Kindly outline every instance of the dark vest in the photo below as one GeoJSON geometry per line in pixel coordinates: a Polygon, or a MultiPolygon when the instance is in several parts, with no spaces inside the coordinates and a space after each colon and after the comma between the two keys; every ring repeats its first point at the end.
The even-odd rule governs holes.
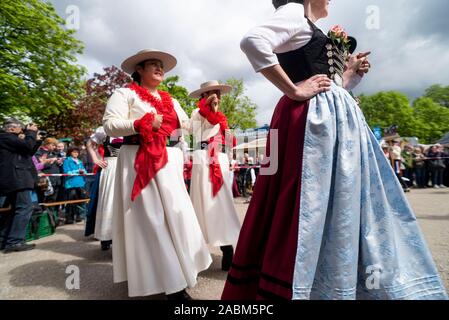
{"type": "Polygon", "coordinates": [[[298,49],[285,53],[277,54],[278,60],[281,66],[287,74],[294,84],[307,79],[318,74],[327,74],[338,85],[342,86],[342,82],[345,63],[348,53],[344,51],[332,42],[332,40],[328,37],[308,19],[307,20],[313,31],[312,39],[304,46],[298,49]]]}
{"type": "Polygon", "coordinates": [[[118,153],[122,145],[122,143],[111,143],[110,141],[110,137],[108,136],[105,141],[103,145],[104,149],[104,157],[117,157],[118,155],[118,153]]]}

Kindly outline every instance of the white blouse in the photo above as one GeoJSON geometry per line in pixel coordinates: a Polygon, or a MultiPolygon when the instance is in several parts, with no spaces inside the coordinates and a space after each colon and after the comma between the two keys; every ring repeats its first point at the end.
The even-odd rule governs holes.
{"type": "Polygon", "coordinates": [[[90,140],[92,140],[95,144],[99,145],[104,143],[106,141],[107,135],[103,127],[98,127],[95,132],[91,135],[90,140]]]}
{"type": "Polygon", "coordinates": [[[211,138],[217,135],[220,131],[220,124],[213,125],[199,113],[199,109],[195,109],[192,113],[190,123],[190,132],[193,136],[195,143],[199,143],[204,141],[208,141],[211,138]]]}
{"type": "Polygon", "coordinates": [[[248,58],[256,72],[269,67],[279,64],[276,53],[284,53],[299,49],[304,46],[311,40],[313,33],[312,28],[305,17],[303,5],[298,3],[289,3],[278,8],[271,17],[265,23],[250,30],[244,37],[241,42],[241,48],[248,58]]]}
{"type": "MultiPolygon", "coordinates": [[[[297,3],[289,3],[278,8],[271,17],[265,23],[250,30],[243,38],[240,45],[242,50],[247,56],[256,72],[259,72],[264,69],[279,64],[276,54],[288,52],[296,50],[306,45],[312,39],[313,31],[304,13],[304,5],[297,3]]],[[[346,89],[351,90],[359,84],[362,78],[356,74],[347,80],[346,89]]]]}
{"type": "MultiPolygon", "coordinates": [[[[126,88],[122,88],[115,91],[108,101],[105,113],[103,119],[103,126],[106,133],[107,134],[112,137],[124,137],[137,134],[134,128],[134,121],[142,118],[147,113],[152,113],[157,114],[157,110],[150,104],[141,100],[137,94],[133,90],[126,88]]],[[[183,131],[189,129],[189,118],[176,99],[173,99],[174,108],[176,112],[183,131]]]]}

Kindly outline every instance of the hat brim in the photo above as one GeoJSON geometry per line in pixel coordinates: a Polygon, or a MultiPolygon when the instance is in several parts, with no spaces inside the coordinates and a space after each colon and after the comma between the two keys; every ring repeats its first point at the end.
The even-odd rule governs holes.
{"type": "Polygon", "coordinates": [[[232,88],[231,86],[227,85],[212,85],[214,86],[210,86],[200,89],[196,90],[189,94],[189,97],[192,98],[196,99],[200,98],[202,94],[209,91],[218,90],[222,93],[220,94],[226,94],[231,92],[232,88]]]}
{"type": "Polygon", "coordinates": [[[128,58],[122,63],[121,67],[123,71],[131,75],[136,71],[136,66],[140,63],[144,61],[153,59],[160,60],[163,64],[164,68],[164,72],[168,72],[173,69],[177,65],[177,61],[175,57],[167,53],[160,51],[149,51],[145,52],[139,53],[128,58]]]}

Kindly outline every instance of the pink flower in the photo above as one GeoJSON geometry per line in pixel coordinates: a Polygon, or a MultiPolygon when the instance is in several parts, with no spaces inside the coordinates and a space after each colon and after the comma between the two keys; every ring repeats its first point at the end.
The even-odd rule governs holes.
{"type": "Polygon", "coordinates": [[[334,25],[330,30],[330,33],[334,36],[332,37],[343,39],[341,40],[345,40],[348,38],[348,34],[347,33],[342,26],[338,25],[334,25]]]}

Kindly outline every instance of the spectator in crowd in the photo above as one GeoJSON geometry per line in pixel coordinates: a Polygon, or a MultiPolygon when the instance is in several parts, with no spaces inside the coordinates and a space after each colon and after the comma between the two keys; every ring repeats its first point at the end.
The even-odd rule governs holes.
{"type": "Polygon", "coordinates": [[[402,161],[403,163],[402,154],[402,149],[400,145],[400,141],[398,140],[394,140],[393,143],[390,148],[389,152],[393,168],[396,175],[405,193],[411,191],[405,182],[402,178],[402,168],[403,166],[402,161]]]}
{"type": "Polygon", "coordinates": [[[65,160],[66,156],[66,151],[65,153],[66,148],[65,143],[61,142],[60,141],[57,145],[56,149],[57,157],[65,160]]]}
{"type": "MultiPolygon", "coordinates": [[[[85,178],[82,176],[74,176],[70,177],[66,177],[65,182],[65,187],[68,201],[83,199],[87,198],[86,193],[84,189],[85,185],[85,178]]],[[[72,148],[68,150],[68,156],[64,162],[63,168],[65,174],[81,175],[86,173],[86,170],[81,160],[79,159],[80,149],[76,147],[72,147],[72,148]]],[[[66,224],[72,224],[75,222],[81,222],[82,220],[81,214],[78,205],[74,204],[70,204],[66,206],[66,224]]]]}
{"type": "Polygon", "coordinates": [[[425,188],[426,184],[425,163],[425,156],[422,151],[422,147],[417,147],[414,149],[413,156],[413,163],[416,181],[417,187],[420,188],[425,188]]]}
{"type": "Polygon", "coordinates": [[[429,158],[429,162],[431,171],[432,179],[432,186],[435,188],[443,188],[447,187],[443,185],[443,175],[446,168],[444,156],[441,145],[437,144],[432,146],[430,150],[427,154],[427,158],[429,158]]]}
{"type": "Polygon", "coordinates": [[[383,151],[386,158],[391,162],[390,153],[390,148],[388,144],[384,142],[381,146],[383,151]]]}
{"type": "Polygon", "coordinates": [[[445,148],[444,145],[442,149],[443,151],[443,155],[445,159],[444,158],[446,167],[444,172],[443,181],[443,185],[448,186],[449,186],[449,147],[448,144],[445,148]]]}
{"type": "MultiPolygon", "coordinates": [[[[46,174],[61,174],[60,167],[63,163],[63,160],[57,156],[56,147],[58,143],[58,140],[51,138],[46,138],[43,143],[43,144],[35,154],[36,158],[42,163],[44,164],[44,169],[41,171],[46,174]]],[[[61,178],[62,177],[54,176],[49,178],[53,189],[53,194],[47,194],[44,201],[47,202],[56,202],[60,193],[60,189],[63,188],[61,178]]]]}
{"type": "Polygon", "coordinates": [[[241,195],[238,186],[237,182],[237,178],[239,170],[238,165],[238,161],[236,160],[236,156],[235,152],[230,152],[229,154],[230,168],[230,174],[229,178],[231,183],[233,196],[234,198],[242,196],[241,195]]]}
{"type": "Polygon", "coordinates": [[[239,193],[245,198],[249,197],[248,196],[247,187],[247,183],[248,179],[247,178],[249,170],[248,167],[248,162],[249,154],[245,153],[240,162],[240,167],[237,181],[239,189],[239,193]]]}
{"type": "Polygon", "coordinates": [[[414,171],[413,152],[413,148],[412,146],[407,144],[408,145],[405,145],[401,155],[402,156],[404,168],[403,174],[404,175],[402,176],[409,180],[405,182],[409,188],[414,186],[414,171]]]}
{"type": "Polygon", "coordinates": [[[26,229],[31,217],[33,208],[32,204],[31,193],[37,180],[37,173],[32,161],[32,157],[35,151],[36,143],[36,138],[38,129],[36,125],[32,124],[27,126],[23,133],[24,139],[19,138],[23,128],[21,122],[15,119],[9,119],[4,123],[3,128],[4,132],[0,132],[0,207],[11,207],[11,212],[7,214],[5,213],[0,214],[0,249],[7,253],[30,250],[34,248],[34,244],[25,244],[26,229]]]}
{"type": "Polygon", "coordinates": [[[254,167],[255,163],[254,159],[253,157],[249,157],[248,160],[248,165],[249,167],[247,173],[248,176],[247,179],[248,182],[247,185],[251,192],[252,193],[254,186],[256,182],[256,172],[254,167]]]}

